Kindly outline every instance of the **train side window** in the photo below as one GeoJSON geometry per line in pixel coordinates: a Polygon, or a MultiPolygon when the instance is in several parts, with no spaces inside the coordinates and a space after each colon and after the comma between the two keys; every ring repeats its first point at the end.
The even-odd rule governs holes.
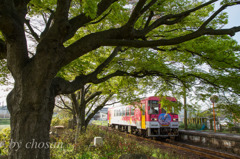
{"type": "Polygon", "coordinates": [[[149,100],[148,103],[150,105],[148,105],[150,108],[148,113],[151,114],[159,114],[159,105],[158,101],[154,100],[149,100]]]}
{"type": "Polygon", "coordinates": [[[126,116],[129,116],[129,107],[127,107],[126,110],[126,116]]]}
{"type": "Polygon", "coordinates": [[[145,115],[145,104],[142,104],[142,115],[145,115]]]}
{"type": "Polygon", "coordinates": [[[131,110],[131,116],[134,116],[134,107],[132,105],[131,110]]]}
{"type": "Polygon", "coordinates": [[[166,113],[166,110],[162,108],[161,111],[161,113],[166,113]]]}

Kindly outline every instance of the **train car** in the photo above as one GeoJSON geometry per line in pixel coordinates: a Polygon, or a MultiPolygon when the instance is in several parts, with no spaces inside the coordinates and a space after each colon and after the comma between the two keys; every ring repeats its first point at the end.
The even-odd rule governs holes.
{"type": "MultiPolygon", "coordinates": [[[[127,131],[130,133],[141,135],[148,137],[160,137],[164,138],[169,137],[178,136],[178,130],[179,126],[178,119],[178,114],[171,112],[168,113],[162,108],[160,103],[161,99],[158,97],[153,96],[144,99],[137,103],[133,105],[121,106],[109,108],[108,113],[108,125],[112,127],[123,131],[127,131]]],[[[166,97],[166,99],[172,102],[176,102],[176,99],[172,97],[166,97]]]]}

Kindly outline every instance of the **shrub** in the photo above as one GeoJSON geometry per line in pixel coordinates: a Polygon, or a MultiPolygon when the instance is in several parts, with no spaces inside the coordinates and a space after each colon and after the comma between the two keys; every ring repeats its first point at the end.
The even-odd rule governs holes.
{"type": "Polygon", "coordinates": [[[52,120],[51,122],[51,126],[63,125],[63,126],[67,127],[68,125],[68,123],[70,119],[69,117],[60,118],[59,116],[55,116],[52,120]]]}
{"type": "Polygon", "coordinates": [[[60,120],[58,116],[56,116],[52,119],[51,124],[51,126],[54,126],[59,125],[60,121],[60,120]]]}
{"type": "Polygon", "coordinates": [[[8,151],[10,139],[10,128],[4,128],[6,129],[2,129],[0,132],[0,142],[1,140],[0,149],[0,155],[4,155],[3,156],[8,154],[8,151]]]}
{"type": "Polygon", "coordinates": [[[150,157],[152,156],[160,158],[176,158],[176,156],[162,151],[153,147],[155,146],[151,144],[147,145],[140,144],[138,141],[136,141],[124,136],[118,132],[114,131],[114,132],[101,129],[98,126],[90,125],[87,129],[86,133],[79,135],[77,144],[74,144],[74,136],[75,130],[69,130],[60,138],[58,138],[57,142],[63,142],[63,149],[51,149],[51,159],[59,159],[63,158],[66,159],[70,158],[83,159],[89,158],[87,159],[114,159],[119,157],[124,154],[144,154],[150,157]],[[93,138],[100,135],[103,139],[103,145],[98,147],[93,147],[93,138]]]}

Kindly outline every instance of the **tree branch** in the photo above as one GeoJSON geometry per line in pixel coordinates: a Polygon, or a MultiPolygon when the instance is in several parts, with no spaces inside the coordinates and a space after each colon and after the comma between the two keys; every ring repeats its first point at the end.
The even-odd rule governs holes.
{"type": "Polygon", "coordinates": [[[13,1],[8,1],[4,0],[6,1],[1,1],[0,6],[1,15],[0,16],[0,29],[4,36],[6,42],[7,50],[8,54],[7,52],[8,67],[12,74],[14,78],[15,79],[19,77],[20,76],[19,74],[26,65],[29,59],[28,54],[28,49],[27,47],[25,34],[24,27],[24,23],[26,12],[26,5],[27,1],[22,1],[17,2],[18,6],[14,8],[13,1]]]}
{"type": "Polygon", "coordinates": [[[65,105],[63,106],[70,110],[72,110],[72,108],[67,105],[63,99],[61,95],[59,95],[60,98],[62,103],[65,105]]]}
{"type": "Polygon", "coordinates": [[[0,40],[0,60],[8,58],[7,57],[7,50],[5,42],[1,39],[0,40]]]}
{"type": "Polygon", "coordinates": [[[25,23],[29,29],[31,34],[34,38],[35,40],[39,42],[39,38],[38,34],[34,31],[30,24],[30,20],[27,20],[26,18],[25,23]]]}
{"type": "Polygon", "coordinates": [[[100,22],[108,16],[112,10],[111,8],[108,13],[106,13],[103,17],[96,21],[89,23],[92,24],[96,24],[100,22]]]}
{"type": "Polygon", "coordinates": [[[62,107],[56,104],[54,105],[59,108],[64,110],[68,110],[72,111],[73,110],[69,107],[62,107]],[[70,108],[70,109],[69,110],[69,108],[70,108]]]}
{"type": "Polygon", "coordinates": [[[135,23],[137,20],[141,15],[141,13],[140,13],[147,0],[139,0],[136,6],[131,14],[131,15],[127,23],[126,22],[126,27],[128,27],[133,28],[135,23]]]}
{"type": "Polygon", "coordinates": [[[89,102],[97,96],[103,93],[101,92],[103,91],[96,91],[98,92],[94,92],[93,95],[92,93],[90,97],[85,100],[85,103],[88,103],[89,102]]]}
{"type": "Polygon", "coordinates": [[[31,0],[13,0],[15,8],[16,8],[17,13],[20,18],[22,22],[23,24],[25,20],[25,16],[27,13],[27,6],[30,1],[31,0]]]}
{"type": "Polygon", "coordinates": [[[171,25],[175,24],[179,22],[184,18],[190,15],[190,13],[194,12],[200,9],[217,1],[218,0],[212,0],[210,1],[209,1],[192,9],[188,10],[178,14],[173,15],[171,14],[164,16],[158,19],[154,22],[148,27],[142,30],[142,34],[145,35],[154,29],[160,26],[161,25],[165,24],[166,25],[171,25]]]}
{"type": "Polygon", "coordinates": [[[51,14],[46,24],[44,31],[41,33],[40,38],[41,39],[46,35],[50,28],[51,24],[53,21],[54,16],[54,12],[52,11],[51,10],[51,14]]]}
{"type": "Polygon", "coordinates": [[[113,95],[113,93],[110,93],[108,97],[99,105],[95,108],[95,109],[87,118],[85,122],[86,124],[86,126],[89,122],[98,111],[102,109],[111,98],[113,95]]]}
{"type": "MultiPolygon", "coordinates": [[[[57,45],[58,43],[62,44],[64,41],[64,39],[68,33],[70,28],[69,24],[68,15],[70,7],[71,1],[72,0],[57,0],[57,5],[56,12],[52,15],[53,17],[53,21],[54,21],[53,25],[49,28],[48,27],[51,23],[52,19],[49,19],[48,23],[41,37],[41,41],[44,41],[45,43],[49,43],[49,40],[54,41],[58,41],[57,45]],[[47,31],[48,29],[48,33],[47,31]]],[[[59,46],[54,46],[57,47],[59,46]]]]}
{"type": "Polygon", "coordinates": [[[98,97],[94,99],[94,100],[91,104],[91,105],[86,114],[87,117],[88,115],[92,109],[95,104],[100,98],[99,97],[101,96],[98,96],[98,97]]]}
{"type": "MultiPolygon", "coordinates": [[[[66,41],[73,37],[78,29],[84,26],[88,23],[95,19],[93,19],[84,14],[81,14],[75,17],[70,20],[69,19],[70,29],[67,36],[65,37],[64,41],[66,41]]],[[[96,18],[98,17],[106,11],[114,2],[119,1],[117,0],[101,0],[103,1],[99,2],[97,9],[97,14],[96,18]]]]}
{"type": "Polygon", "coordinates": [[[111,62],[121,49],[121,47],[116,47],[108,58],[96,68],[94,72],[90,73],[90,76],[94,76],[97,77],[97,75],[103,71],[103,69],[107,67],[110,62],[111,62]]]}
{"type": "Polygon", "coordinates": [[[152,11],[150,11],[150,13],[144,27],[145,30],[149,25],[154,15],[154,12],[152,11]]]}
{"type": "Polygon", "coordinates": [[[150,47],[161,46],[174,45],[182,43],[194,39],[203,35],[226,35],[234,36],[236,32],[239,32],[240,30],[240,26],[236,27],[234,27],[227,29],[221,29],[215,30],[211,28],[204,29],[195,31],[195,32],[189,34],[174,38],[170,39],[165,39],[148,41],[134,40],[128,40],[110,39],[105,39],[101,41],[101,45],[106,46],[124,46],[140,48],[143,47],[150,47]]]}
{"type": "MultiPolygon", "coordinates": [[[[236,61],[232,61],[232,63],[228,62],[224,60],[219,60],[216,58],[212,58],[205,56],[200,53],[192,51],[188,49],[184,49],[184,51],[191,53],[192,55],[196,55],[200,57],[205,60],[206,60],[207,63],[213,68],[221,70],[224,68],[217,68],[212,66],[209,61],[212,61],[221,62],[231,66],[233,68],[240,70],[240,66],[238,65],[234,65],[239,63],[236,63],[236,61]]],[[[183,50],[178,50],[181,51],[183,50]]]]}
{"type": "Polygon", "coordinates": [[[71,97],[73,104],[74,108],[73,108],[77,114],[80,114],[80,111],[79,106],[80,106],[78,102],[77,101],[75,93],[71,93],[71,97]]]}
{"type": "MultiPolygon", "coordinates": [[[[199,29],[200,30],[206,27],[218,14],[228,7],[233,5],[233,4],[226,4],[222,6],[221,6],[217,11],[204,22],[199,29]]],[[[240,1],[236,1],[238,2],[234,2],[234,4],[234,5],[239,4],[240,4],[240,1]]]]}
{"type": "Polygon", "coordinates": [[[83,93],[87,94],[89,90],[92,85],[90,84],[89,83],[85,89],[85,92],[83,93]]]}

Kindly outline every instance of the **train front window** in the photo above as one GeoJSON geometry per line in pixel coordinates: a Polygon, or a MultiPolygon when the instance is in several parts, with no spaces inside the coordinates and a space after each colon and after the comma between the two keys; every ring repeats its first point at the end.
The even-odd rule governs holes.
{"type": "Polygon", "coordinates": [[[150,109],[149,110],[149,114],[159,114],[159,105],[158,101],[151,100],[150,102],[149,100],[149,104],[148,102],[150,109]]]}

